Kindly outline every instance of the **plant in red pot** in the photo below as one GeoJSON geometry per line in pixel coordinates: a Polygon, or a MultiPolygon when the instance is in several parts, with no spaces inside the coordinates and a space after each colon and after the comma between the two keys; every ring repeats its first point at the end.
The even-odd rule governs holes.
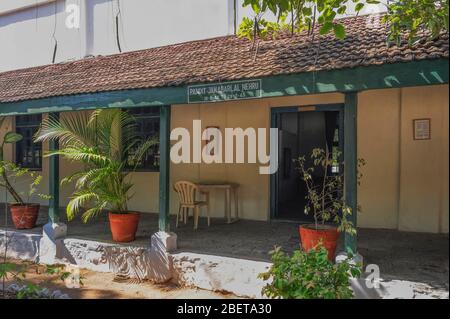
{"type": "MultiPolygon", "coordinates": [[[[21,141],[23,137],[17,133],[9,131],[3,137],[3,139],[0,144],[0,187],[4,187],[14,200],[14,202],[9,205],[14,226],[18,229],[30,229],[35,227],[39,212],[40,206],[38,203],[32,203],[31,201],[34,196],[38,196],[44,199],[49,199],[48,195],[38,193],[38,188],[43,177],[35,172],[31,172],[26,168],[22,168],[11,162],[4,160],[4,148],[5,144],[12,144],[21,141]],[[20,192],[15,189],[15,187],[18,183],[18,178],[22,178],[28,186],[28,192],[20,192]],[[12,184],[10,181],[12,179],[12,184]]],[[[0,127],[2,127],[5,118],[0,118],[0,127]]]]}
{"type": "MultiPolygon", "coordinates": [[[[312,214],[314,219],[314,224],[306,224],[298,226],[303,249],[307,251],[321,244],[328,252],[328,257],[331,261],[334,257],[339,236],[339,232],[346,232],[351,234],[355,234],[356,230],[353,224],[348,218],[352,213],[352,209],[346,204],[343,191],[344,187],[344,178],[342,172],[343,163],[340,162],[341,155],[340,151],[335,147],[331,153],[327,147],[325,150],[318,148],[314,148],[309,158],[300,157],[297,161],[300,174],[305,186],[307,194],[305,198],[307,201],[304,211],[305,214],[312,214]]],[[[365,165],[364,160],[360,159],[358,165],[365,165]]],[[[358,182],[361,176],[358,172],[358,182]]]]}
{"type": "Polygon", "coordinates": [[[61,182],[63,184],[75,182],[75,190],[66,208],[68,220],[72,220],[78,213],[82,212],[81,218],[83,222],[87,222],[92,218],[104,211],[108,212],[111,232],[113,240],[119,242],[129,242],[134,241],[139,221],[139,214],[128,209],[127,203],[132,196],[131,191],[133,184],[129,175],[133,169],[128,169],[142,163],[143,158],[156,149],[157,138],[142,138],[139,132],[136,121],[130,114],[120,109],[95,110],[92,114],[82,113],[76,113],[64,116],[60,119],[50,117],[44,120],[36,136],[35,141],[59,140],[60,149],[49,153],[45,156],[52,156],[59,155],[69,160],[83,163],[85,168],[64,178],[61,182]]]}

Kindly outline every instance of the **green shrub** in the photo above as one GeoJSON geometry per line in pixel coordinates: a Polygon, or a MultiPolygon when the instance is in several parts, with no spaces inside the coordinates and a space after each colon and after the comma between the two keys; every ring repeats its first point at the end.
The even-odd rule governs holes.
{"type": "Polygon", "coordinates": [[[292,256],[285,254],[279,246],[271,253],[273,265],[268,271],[259,275],[264,281],[273,280],[262,289],[262,294],[270,298],[297,299],[348,299],[353,297],[353,292],[350,286],[349,279],[352,277],[359,277],[361,273],[361,265],[350,263],[351,256],[341,263],[335,264],[328,260],[327,255],[327,250],[321,246],[306,252],[299,250],[294,252],[292,256]]]}

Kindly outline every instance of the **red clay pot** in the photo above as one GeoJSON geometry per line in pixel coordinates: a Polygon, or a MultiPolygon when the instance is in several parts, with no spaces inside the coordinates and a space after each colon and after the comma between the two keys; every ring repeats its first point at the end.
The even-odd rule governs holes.
{"type": "Polygon", "coordinates": [[[120,242],[130,242],[134,240],[137,230],[140,216],[139,213],[130,212],[125,214],[111,213],[110,211],[109,215],[110,227],[112,235],[113,241],[120,242]]]}
{"type": "Polygon", "coordinates": [[[323,246],[328,252],[328,258],[331,262],[333,260],[335,253],[339,234],[336,227],[329,226],[325,225],[321,225],[317,230],[315,225],[299,225],[299,231],[301,240],[301,244],[304,250],[308,251],[309,250],[316,247],[321,241],[323,246]]]}
{"type": "Polygon", "coordinates": [[[35,227],[39,212],[40,206],[39,204],[27,204],[23,205],[17,204],[11,204],[10,209],[13,223],[16,229],[30,229],[35,227]]]}

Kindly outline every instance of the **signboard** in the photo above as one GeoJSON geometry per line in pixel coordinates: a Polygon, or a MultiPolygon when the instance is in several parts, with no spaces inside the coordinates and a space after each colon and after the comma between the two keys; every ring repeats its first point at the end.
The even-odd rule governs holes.
{"type": "Polygon", "coordinates": [[[413,120],[413,139],[416,140],[427,140],[431,139],[431,128],[430,119],[417,119],[413,120]]]}
{"type": "Polygon", "coordinates": [[[188,86],[187,90],[188,98],[188,103],[199,103],[214,102],[243,99],[256,98],[260,98],[262,94],[261,86],[261,82],[260,78],[255,80],[248,80],[210,84],[188,86]]]}

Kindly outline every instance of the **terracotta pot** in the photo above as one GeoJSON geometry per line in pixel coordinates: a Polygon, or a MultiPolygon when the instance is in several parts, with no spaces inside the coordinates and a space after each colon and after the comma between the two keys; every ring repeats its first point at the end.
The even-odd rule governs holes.
{"type": "Polygon", "coordinates": [[[299,225],[299,231],[301,240],[301,244],[304,250],[308,251],[309,250],[316,247],[321,241],[323,246],[328,252],[328,258],[331,262],[334,257],[339,236],[339,234],[336,227],[324,225],[321,225],[317,230],[315,225],[299,225]]]}
{"type": "Polygon", "coordinates": [[[130,212],[125,214],[111,213],[110,211],[109,215],[110,227],[112,235],[113,241],[120,242],[130,242],[135,239],[135,235],[137,231],[140,215],[139,213],[130,212]]]}
{"type": "Polygon", "coordinates": [[[35,227],[39,212],[40,206],[39,204],[27,204],[23,205],[17,204],[11,204],[10,209],[13,223],[16,229],[30,229],[35,227]]]}

